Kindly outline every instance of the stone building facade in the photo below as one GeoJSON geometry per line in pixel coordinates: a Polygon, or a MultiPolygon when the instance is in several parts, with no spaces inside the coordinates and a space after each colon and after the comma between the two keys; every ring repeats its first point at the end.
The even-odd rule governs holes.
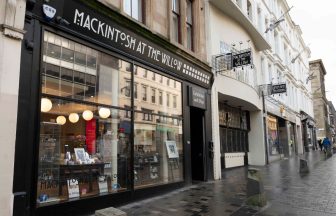
{"type": "Polygon", "coordinates": [[[319,60],[314,60],[309,62],[309,70],[312,77],[311,82],[311,86],[313,98],[314,113],[316,124],[316,133],[317,139],[323,139],[325,136],[330,138],[331,134],[329,128],[328,101],[326,97],[325,82],[325,75],[327,74],[322,59],[317,59],[319,60]]]}

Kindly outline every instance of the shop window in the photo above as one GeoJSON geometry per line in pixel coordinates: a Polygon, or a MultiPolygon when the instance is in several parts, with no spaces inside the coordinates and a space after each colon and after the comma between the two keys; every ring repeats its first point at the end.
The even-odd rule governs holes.
{"type": "MultiPolygon", "coordinates": [[[[159,121],[160,116],[155,116],[156,123],[147,124],[145,123],[135,123],[134,140],[134,179],[135,189],[139,189],[150,186],[170,183],[174,182],[183,181],[183,153],[182,130],[182,126],[167,125],[159,121]]],[[[172,122],[172,119],[169,117],[167,121],[172,122]]]]}
{"type": "Polygon", "coordinates": [[[172,31],[173,41],[179,43],[181,43],[181,31],[180,14],[180,0],[172,0],[172,31]]]}
{"type": "Polygon", "coordinates": [[[269,148],[270,155],[276,155],[280,153],[279,133],[278,128],[278,120],[277,118],[270,115],[267,116],[268,127],[268,131],[267,136],[269,148]]]}
{"type": "Polygon", "coordinates": [[[144,9],[145,9],[144,5],[145,1],[143,0],[123,0],[124,4],[123,5],[124,12],[133,18],[139,21],[140,22],[144,23],[144,9]]]}
{"type": "Polygon", "coordinates": [[[131,64],[121,60],[59,36],[49,32],[44,32],[44,44],[41,74],[42,111],[40,115],[40,137],[38,158],[37,207],[104,194],[130,190],[130,173],[126,171],[130,164],[131,152],[130,144],[131,124],[130,119],[131,111],[129,98],[122,97],[121,90],[128,89],[125,94],[130,96],[130,82],[121,82],[131,80],[131,75],[126,69],[131,64]],[[125,111],[124,110],[109,107],[128,107],[125,111]],[[112,147],[111,143],[117,143],[117,148],[112,147]],[[119,117],[128,115],[128,119],[119,117]]]}
{"type": "Polygon", "coordinates": [[[187,6],[186,9],[186,13],[187,17],[186,18],[187,36],[187,47],[188,49],[193,51],[194,50],[193,41],[194,40],[193,35],[194,35],[193,30],[193,4],[192,0],[187,0],[186,2],[187,6]]]}

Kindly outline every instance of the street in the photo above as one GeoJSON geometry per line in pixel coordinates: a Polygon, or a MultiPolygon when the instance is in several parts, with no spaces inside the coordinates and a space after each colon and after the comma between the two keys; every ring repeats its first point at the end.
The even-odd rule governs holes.
{"type": "Polygon", "coordinates": [[[262,171],[263,180],[268,202],[267,206],[263,208],[250,207],[245,205],[246,196],[247,174],[247,168],[238,168],[225,171],[222,180],[195,184],[189,187],[172,192],[165,195],[133,203],[119,208],[127,213],[127,215],[188,215],[192,216],[201,215],[261,215],[265,216],[278,215],[336,215],[336,210],[335,201],[336,175],[333,171],[336,166],[336,158],[334,157],[325,160],[323,154],[319,151],[314,151],[305,155],[310,168],[310,173],[305,175],[299,174],[299,157],[295,156],[289,159],[282,160],[263,167],[258,167],[262,171]]]}

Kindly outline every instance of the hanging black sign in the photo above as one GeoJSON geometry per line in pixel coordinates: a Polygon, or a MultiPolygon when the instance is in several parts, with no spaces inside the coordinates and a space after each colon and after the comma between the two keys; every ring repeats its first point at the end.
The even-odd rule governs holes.
{"type": "Polygon", "coordinates": [[[66,27],[80,33],[97,41],[105,44],[115,50],[132,56],[136,58],[140,61],[145,61],[155,67],[163,68],[168,71],[173,72],[193,82],[203,86],[209,88],[211,83],[212,74],[171,52],[143,37],[116,23],[107,17],[77,2],[77,1],[68,0],[64,1],[63,14],[63,18],[71,24],[66,27]]]}
{"type": "Polygon", "coordinates": [[[282,84],[278,84],[274,85],[272,84],[271,94],[275,94],[286,93],[286,84],[284,83],[282,84]]]}
{"type": "Polygon", "coordinates": [[[238,67],[245,66],[243,65],[248,65],[252,63],[251,60],[251,52],[250,50],[245,52],[234,54],[232,56],[232,66],[233,68],[238,67]]]}
{"type": "Polygon", "coordinates": [[[203,89],[195,87],[189,87],[189,106],[195,107],[206,110],[206,91],[203,89]]]}

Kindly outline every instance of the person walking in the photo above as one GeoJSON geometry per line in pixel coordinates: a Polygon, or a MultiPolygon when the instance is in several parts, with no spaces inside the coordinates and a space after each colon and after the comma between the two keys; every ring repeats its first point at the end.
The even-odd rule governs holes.
{"type": "Polygon", "coordinates": [[[320,146],[320,151],[322,151],[323,145],[322,144],[322,140],[320,138],[318,141],[319,148],[320,146]]]}
{"type": "Polygon", "coordinates": [[[322,144],[324,148],[324,150],[327,156],[331,155],[331,143],[328,137],[325,137],[322,142],[322,144]]]}

